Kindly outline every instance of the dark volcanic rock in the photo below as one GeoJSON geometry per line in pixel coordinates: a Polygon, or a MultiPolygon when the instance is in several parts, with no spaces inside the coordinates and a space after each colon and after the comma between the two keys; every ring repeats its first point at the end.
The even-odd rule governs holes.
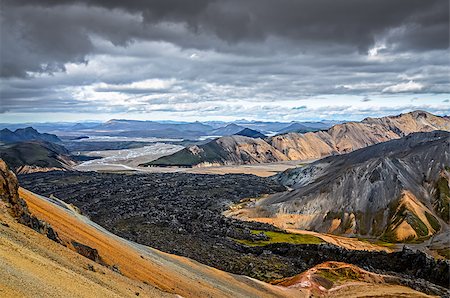
{"type": "Polygon", "coordinates": [[[77,253],[86,257],[97,263],[103,263],[99,254],[98,253],[97,249],[93,248],[90,247],[81,243],[75,241],[71,241],[71,243],[77,253]]]}

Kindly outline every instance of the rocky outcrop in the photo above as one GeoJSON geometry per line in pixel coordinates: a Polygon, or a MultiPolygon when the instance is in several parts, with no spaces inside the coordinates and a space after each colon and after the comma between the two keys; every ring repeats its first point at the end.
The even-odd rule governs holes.
{"type": "Polygon", "coordinates": [[[72,239],[71,244],[76,252],[81,255],[90,259],[95,262],[100,264],[104,264],[104,263],[99,254],[97,249],[91,247],[73,240],[72,239]]]}
{"type": "Polygon", "coordinates": [[[235,136],[219,138],[199,147],[208,153],[197,155],[193,154],[188,148],[169,156],[164,157],[143,165],[152,166],[195,166],[208,164],[213,165],[221,165],[263,163],[290,160],[318,159],[326,156],[346,153],[379,143],[403,137],[414,132],[429,132],[435,130],[450,131],[450,119],[438,116],[422,111],[415,111],[410,113],[380,118],[367,118],[360,122],[350,122],[336,125],[325,131],[309,132],[304,134],[296,133],[289,133],[275,136],[261,140],[255,140],[251,138],[242,139],[235,136]]]}
{"type": "Polygon", "coordinates": [[[19,222],[46,236],[55,242],[62,243],[57,234],[49,224],[37,218],[31,214],[25,201],[19,197],[18,190],[19,187],[17,179],[15,175],[8,167],[4,161],[0,158],[0,199],[6,203],[11,214],[19,222]]]}
{"type": "Polygon", "coordinates": [[[295,215],[295,220],[287,216],[283,228],[297,228],[329,233],[376,237],[395,242],[415,241],[428,239],[442,228],[448,226],[448,218],[442,215],[450,206],[444,182],[440,182],[441,188],[439,195],[436,186],[446,175],[450,162],[450,133],[441,131],[425,133],[417,133],[398,139],[361,149],[348,154],[329,157],[318,161],[307,166],[286,171],[275,178],[283,184],[293,189],[290,191],[274,195],[258,201],[247,208],[256,211],[254,217],[280,217],[287,214],[295,215]]]}

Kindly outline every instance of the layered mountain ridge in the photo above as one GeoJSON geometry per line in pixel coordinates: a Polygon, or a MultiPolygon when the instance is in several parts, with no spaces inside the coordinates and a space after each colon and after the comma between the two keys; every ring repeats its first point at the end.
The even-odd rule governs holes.
{"type": "Polygon", "coordinates": [[[409,113],[379,118],[367,118],[360,122],[349,122],[336,125],[325,131],[309,132],[304,134],[296,133],[290,133],[278,135],[261,140],[239,136],[229,136],[216,139],[206,144],[187,148],[168,156],[143,164],[145,166],[190,166],[233,165],[273,162],[291,160],[297,160],[316,159],[331,155],[346,153],[365,147],[394,139],[400,138],[414,132],[426,132],[436,130],[450,131],[450,119],[438,116],[422,111],[415,111],[409,113]]]}

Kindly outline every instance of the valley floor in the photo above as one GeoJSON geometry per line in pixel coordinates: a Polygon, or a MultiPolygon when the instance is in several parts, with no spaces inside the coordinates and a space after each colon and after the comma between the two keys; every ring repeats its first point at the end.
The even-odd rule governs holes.
{"type": "Polygon", "coordinates": [[[75,167],[76,170],[83,171],[90,171],[107,172],[112,173],[117,172],[121,173],[128,172],[157,173],[181,173],[204,174],[250,174],[262,177],[268,177],[291,168],[293,168],[313,162],[315,160],[290,161],[243,165],[218,166],[185,168],[179,167],[143,167],[137,166],[137,164],[150,160],[140,157],[136,160],[112,160],[107,158],[85,162],[75,167]]]}

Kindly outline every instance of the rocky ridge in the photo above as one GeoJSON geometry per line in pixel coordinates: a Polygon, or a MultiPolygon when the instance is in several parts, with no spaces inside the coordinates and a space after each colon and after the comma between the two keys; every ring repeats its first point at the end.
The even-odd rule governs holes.
{"type": "Polygon", "coordinates": [[[291,160],[319,159],[326,156],[346,153],[378,143],[400,138],[414,132],[427,132],[435,130],[441,130],[450,131],[450,120],[446,117],[437,116],[424,111],[415,111],[409,113],[379,118],[367,118],[360,122],[349,122],[336,125],[325,131],[309,132],[304,134],[296,133],[289,133],[275,136],[261,140],[257,140],[240,136],[229,136],[216,139],[204,145],[196,146],[194,151],[191,147],[148,163],[142,164],[144,166],[201,166],[264,163],[291,160]]]}

